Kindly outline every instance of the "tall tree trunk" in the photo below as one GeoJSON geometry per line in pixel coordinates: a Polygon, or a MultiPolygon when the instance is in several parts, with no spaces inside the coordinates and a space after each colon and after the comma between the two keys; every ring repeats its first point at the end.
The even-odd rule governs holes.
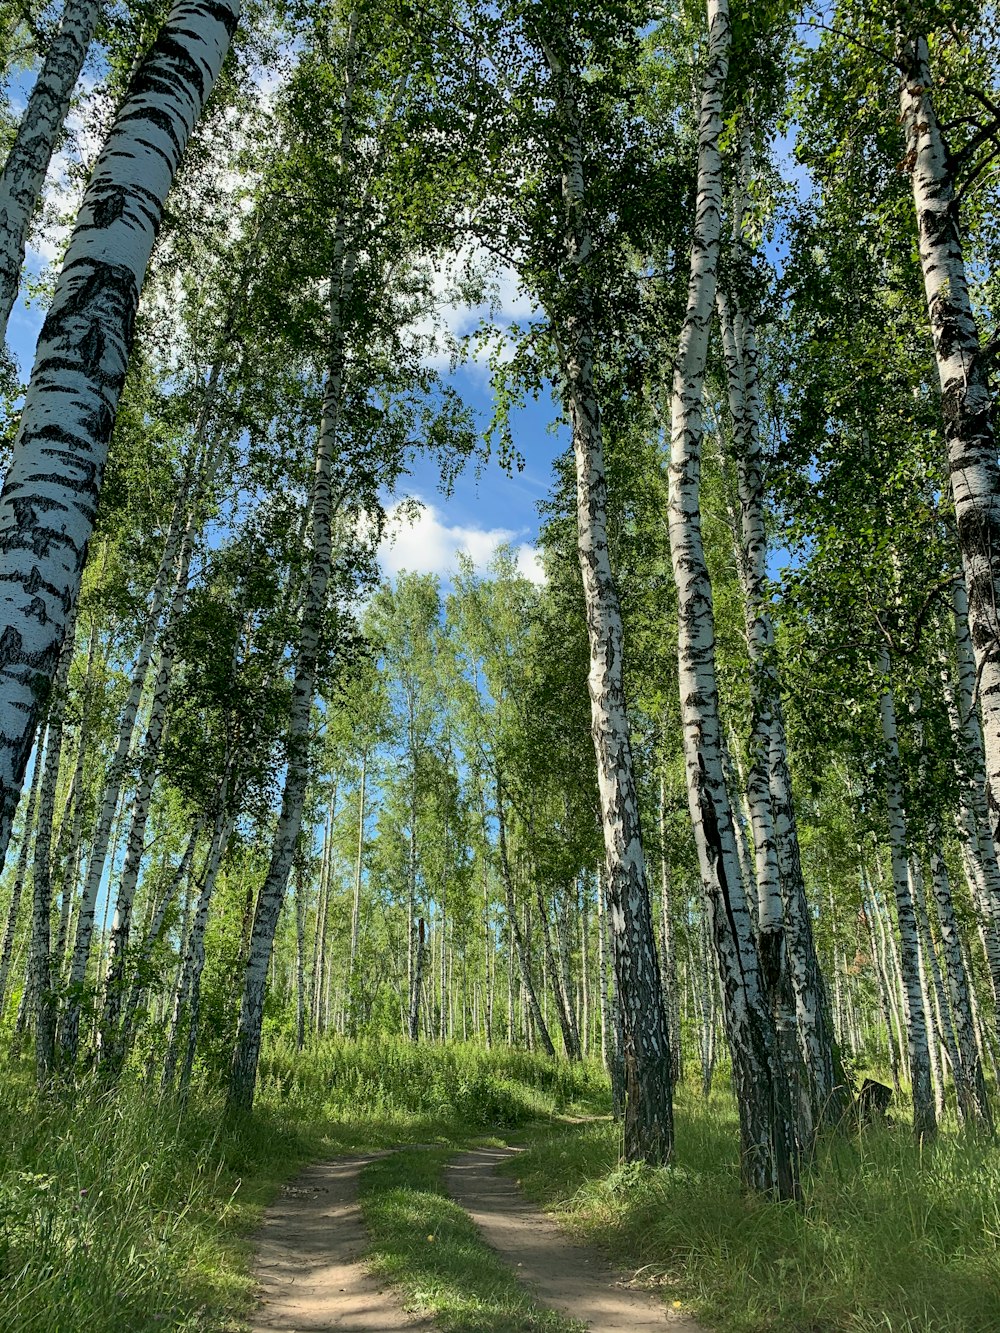
{"type": "MultiPolygon", "coordinates": [[[[740,509],[739,573],[744,595],[747,640],[750,658],[753,725],[749,793],[753,818],[758,888],[761,962],[770,992],[779,1036],[790,1019],[797,1033],[802,1065],[788,1054],[786,1064],[790,1077],[803,1067],[808,1080],[807,1093],[812,1124],[837,1123],[844,1112],[845,1084],[835,1073],[835,1059],[827,1015],[827,1001],[812,934],[810,911],[805,896],[788,765],[766,563],[767,547],[760,435],[760,407],[754,321],[737,294],[731,297],[721,290],[717,294],[736,458],[740,509]]],[[[744,252],[740,217],[734,223],[738,252],[744,252]]],[[[743,164],[739,192],[742,196],[750,170],[743,164]]]]}
{"type": "MultiPolygon", "coordinates": [[[[484,1034],[487,1050],[492,1050],[495,996],[496,968],[497,964],[491,912],[489,877],[489,869],[484,846],[484,853],[482,858],[483,872],[483,900],[484,908],[483,921],[484,931],[485,989],[484,1034]]],[[[463,976],[464,974],[464,949],[463,951],[463,976]]]]}
{"type": "Polygon", "coordinates": [[[100,0],[67,0],[60,25],[50,41],[0,178],[0,337],[5,334],[19,285],[29,225],[42,191],[45,177],[64,124],[75,87],[100,14],[100,0]]]}
{"type": "Polygon", "coordinates": [[[506,908],[519,967],[522,987],[537,1033],[547,1056],[555,1058],[555,1049],[543,1019],[532,977],[530,958],[530,948],[521,929],[518,919],[508,852],[506,830],[506,818],[502,779],[496,775],[496,812],[501,873],[505,891],[506,908]]]}
{"type": "Polygon", "coordinates": [[[986,774],[989,830],[995,845],[1000,841],[1000,631],[997,609],[1000,604],[1000,469],[993,417],[996,406],[990,384],[988,358],[982,347],[965,268],[959,207],[950,156],[936,116],[928,44],[924,36],[904,34],[900,42],[900,120],[903,126],[917,222],[919,252],[941,390],[941,404],[951,482],[980,690],[986,774]]]}
{"type": "MultiPolygon", "coordinates": [[[[356,255],[347,245],[347,222],[342,214],[337,225],[329,310],[330,348],[311,498],[311,562],[303,601],[286,744],[288,759],[287,775],[267,876],[258,896],[244,978],[243,994],[227,1102],[231,1111],[248,1111],[252,1106],[258,1066],[268,965],[293,857],[300,831],[308,778],[308,741],[332,557],[333,475],[344,386],[346,351],[346,321],[352,292],[356,255]]],[[[350,139],[349,126],[355,70],[353,51],[356,19],[351,17],[341,152],[346,158],[350,139]]]]}
{"type": "Polygon", "coordinates": [[[883,1022],[885,1026],[887,1046],[887,1056],[890,1066],[893,1085],[896,1093],[900,1093],[899,1063],[896,1043],[893,1036],[890,986],[879,947],[876,927],[873,916],[877,908],[863,864],[859,868],[859,883],[860,911],[865,923],[872,963],[872,969],[883,1022]]]}
{"type": "Polygon", "coordinates": [[[917,926],[908,873],[908,841],[895,710],[890,684],[888,652],[883,648],[881,652],[881,669],[885,682],[880,701],[880,717],[886,757],[886,791],[893,880],[900,940],[900,965],[914,1115],[914,1132],[920,1141],[935,1135],[936,1125],[931,1079],[928,1023],[922,997],[917,926]]]}
{"type": "Polygon", "coordinates": [[[72,958],[70,964],[66,1005],[59,1027],[60,1058],[67,1068],[75,1062],[79,1039],[80,1016],[91,946],[98,893],[107,862],[114,816],[120,800],[133,742],[136,720],[146,683],[150,661],[159,634],[161,613],[175,573],[178,550],[187,523],[186,486],[174,506],[148,608],[143,635],[132,671],[128,695],[119,721],[114,753],[106,775],[95,827],[90,841],[87,869],[80,900],[72,958]]]}
{"type": "Polygon", "coordinates": [[[27,876],[44,762],[45,733],[39,739],[21,839],[11,892],[2,944],[0,948],[0,1020],[4,1011],[8,980],[13,953],[21,901],[27,876]]]}
{"type": "MultiPolygon", "coordinates": [[[[167,913],[190,876],[197,844],[203,828],[203,819],[198,819],[192,828],[182,858],[173,873],[165,891],[153,911],[134,965],[132,982],[124,1009],[122,1023],[122,1043],[126,1053],[134,1041],[136,1016],[145,1002],[144,997],[148,984],[148,970],[153,951],[161,936],[167,913]]],[[[182,949],[184,940],[182,931],[182,949]]]]}
{"type": "Polygon", "coordinates": [[[1000,867],[987,807],[987,788],[982,731],[976,701],[978,685],[968,612],[968,601],[964,585],[957,582],[953,588],[953,608],[958,679],[958,701],[954,697],[947,674],[942,678],[959,771],[960,788],[959,819],[975,902],[992,984],[996,1030],[1000,1035],[1000,867]]]}
{"type": "Polygon", "coordinates": [[[219,73],[239,12],[239,0],[177,0],[151,49],[138,68],[91,175],[37,347],[35,362],[0,500],[0,862],[4,858],[41,707],[78,594],[87,544],[92,530],[110,438],[130,354],[140,290],[171,182],[190,134],[219,73]]]}
{"type": "Polygon", "coordinates": [[[716,679],[712,593],[701,537],[700,482],[703,389],[710,327],[714,306],[721,231],[722,171],[719,143],[731,38],[727,0],[708,0],[709,50],[701,87],[696,213],[687,306],[674,367],[672,405],[669,522],[671,555],[679,602],[678,658],[682,722],[689,803],[725,1004],[724,1014],[741,1123],[741,1168],[746,1185],[788,1199],[798,1195],[797,1167],[787,1084],[779,1057],[773,1020],[765,997],[736,845],[731,808],[723,768],[723,744],[716,679]]]}
{"type": "Polygon", "coordinates": [[[145,846],[145,836],[161,749],[168,723],[168,708],[176,649],[177,632],[187,599],[189,571],[196,526],[196,514],[191,510],[179,554],[172,598],[165,630],[162,638],[147,727],[141,754],[138,784],[133,798],[123,866],[116,899],[108,957],[101,1022],[100,1062],[109,1076],[115,1077],[124,1053],[119,1028],[125,993],[126,958],[131,935],[132,913],[145,846]]]}
{"type": "Polygon", "coordinates": [[[608,985],[606,912],[604,906],[604,895],[603,875],[599,870],[598,875],[597,910],[598,922],[598,983],[601,1061],[604,1068],[611,1074],[610,1055],[610,1019],[608,985]]]}
{"type": "Polygon", "coordinates": [[[676,952],[674,936],[671,876],[666,845],[666,806],[665,781],[661,772],[659,783],[658,817],[660,844],[660,893],[662,982],[669,1035],[673,1079],[675,1083],[682,1078],[681,1030],[677,978],[676,952]]]}
{"type": "Polygon", "coordinates": [[[75,608],[69,618],[49,704],[48,732],[42,781],[39,792],[37,825],[34,845],[32,926],[29,957],[27,991],[31,998],[31,1012],[34,1019],[36,1067],[39,1082],[44,1082],[51,1072],[54,1054],[56,1010],[52,984],[50,939],[51,919],[51,879],[53,816],[60,764],[68,678],[74,647],[75,608]]]}
{"type": "Polygon", "coordinates": [[[551,990],[556,1002],[556,1014],[563,1040],[566,1055],[571,1061],[579,1058],[578,1041],[574,1037],[573,1025],[568,1007],[568,997],[562,983],[561,970],[553,947],[551,929],[540,879],[535,875],[537,905],[542,934],[544,971],[543,982],[543,996],[548,994],[548,982],[551,981],[551,990]]]}
{"type": "Polygon", "coordinates": [[[960,1113],[965,1123],[993,1132],[993,1119],[988,1099],[980,1056],[976,1042],[974,1018],[971,1003],[971,989],[962,953],[961,939],[954,911],[947,868],[941,852],[939,840],[935,837],[932,842],[931,857],[932,889],[941,936],[943,956],[959,1053],[959,1068],[955,1070],[956,1088],[960,1113]]]}
{"type": "Polygon", "coordinates": [[[567,309],[559,324],[560,359],[571,426],[576,473],[578,559],[582,578],[589,646],[589,692],[607,870],[607,889],[612,931],[617,1004],[621,1015],[626,1088],[623,1149],[627,1160],[668,1163],[673,1149],[671,1058],[651,913],[623,677],[624,630],[607,537],[607,490],[601,417],[595,382],[595,306],[586,262],[593,246],[588,224],[583,145],[574,86],[557,52],[545,49],[563,122],[565,158],[561,186],[565,215],[563,246],[567,261],[567,309]]]}
{"type": "Polygon", "coordinates": [[[305,1042],[306,997],[305,952],[306,905],[305,900],[305,872],[300,860],[297,870],[295,887],[296,947],[296,1050],[302,1052],[305,1042]]]}
{"type": "Polygon", "coordinates": [[[225,813],[225,792],[224,788],[213,834],[213,840],[196,908],[186,960],[187,985],[184,992],[187,1009],[187,1026],[184,1055],[180,1076],[181,1097],[186,1099],[190,1083],[200,1030],[201,998],[201,981],[205,960],[205,936],[208,913],[223,858],[235,825],[235,815],[225,813]]]}

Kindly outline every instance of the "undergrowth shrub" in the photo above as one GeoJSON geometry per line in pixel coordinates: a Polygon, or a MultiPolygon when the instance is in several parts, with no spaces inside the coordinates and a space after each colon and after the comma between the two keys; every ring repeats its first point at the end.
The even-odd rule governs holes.
{"type": "Polygon", "coordinates": [[[578,1108],[603,1112],[609,1109],[607,1078],[596,1062],[562,1063],[524,1051],[496,1048],[491,1052],[468,1043],[443,1046],[414,1044],[402,1039],[379,1036],[352,1042],[330,1036],[299,1054],[292,1043],[274,1042],[261,1062],[260,1095],[282,1101],[302,1115],[316,1117],[356,1114],[359,1108],[387,1116],[430,1117],[467,1129],[516,1127],[542,1115],[578,1108]]]}

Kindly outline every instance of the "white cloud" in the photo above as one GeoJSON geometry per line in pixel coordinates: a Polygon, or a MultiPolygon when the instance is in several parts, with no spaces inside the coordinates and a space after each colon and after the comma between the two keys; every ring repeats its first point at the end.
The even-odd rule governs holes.
{"type": "MultiPolygon", "coordinates": [[[[412,334],[430,340],[424,361],[436,369],[445,370],[451,365],[453,342],[486,325],[491,326],[501,357],[511,355],[513,348],[511,329],[514,322],[537,316],[538,307],[522,286],[514,268],[495,263],[483,249],[469,247],[455,253],[442,256],[433,264],[430,278],[435,307],[412,325],[412,334]],[[487,300],[477,305],[462,300],[458,289],[463,271],[485,271],[489,274],[490,292],[487,300]]],[[[471,364],[481,370],[486,369],[491,348],[477,346],[471,364]]]]}
{"type": "Polygon", "coordinates": [[[526,543],[521,543],[517,549],[517,567],[520,574],[525,578],[538,585],[544,584],[546,580],[540,553],[536,547],[526,543]]]}
{"type": "MultiPolygon", "coordinates": [[[[423,503],[413,515],[412,506],[403,501],[395,504],[389,510],[388,531],[379,548],[379,561],[384,574],[391,578],[403,571],[438,574],[446,577],[456,572],[459,553],[469,556],[477,572],[485,572],[500,546],[513,544],[521,533],[505,528],[483,528],[449,523],[434,504],[423,503]]],[[[537,583],[544,582],[540,559],[534,547],[522,542],[516,548],[518,572],[537,583]]]]}

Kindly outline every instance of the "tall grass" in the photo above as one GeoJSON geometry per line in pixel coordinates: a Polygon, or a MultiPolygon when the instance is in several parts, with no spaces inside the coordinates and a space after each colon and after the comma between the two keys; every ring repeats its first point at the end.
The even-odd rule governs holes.
{"type": "Polygon", "coordinates": [[[833,1137],[822,1143],[805,1173],[803,1208],[747,1197],[739,1185],[736,1115],[730,1096],[719,1092],[707,1107],[693,1090],[681,1088],[677,1100],[677,1158],[674,1166],[659,1170],[620,1166],[618,1128],[604,1123],[548,1133],[517,1159],[514,1169],[532,1194],[556,1206],[575,1230],[606,1245],[617,1258],[661,1284],[705,1318],[732,1333],[991,1333],[1000,1329],[1000,1155],[995,1145],[944,1133],[936,1143],[920,1151],[907,1128],[872,1127],[860,1136],[833,1137]]]}
{"type": "Polygon", "coordinates": [[[413,1047],[399,1039],[356,1043],[328,1040],[299,1055],[290,1047],[271,1047],[262,1062],[260,1090],[253,1116],[235,1123],[224,1120],[221,1090],[204,1074],[184,1113],[172,1102],[162,1102],[137,1079],[105,1092],[92,1082],[39,1094],[26,1071],[6,1071],[0,1087],[0,1333],[141,1333],[172,1328],[214,1333],[236,1329],[251,1297],[247,1235],[276,1186],[309,1158],[429,1138],[456,1139],[466,1132],[509,1127],[605,1094],[603,1080],[594,1068],[559,1066],[520,1052],[486,1053],[473,1048],[413,1047]]]}

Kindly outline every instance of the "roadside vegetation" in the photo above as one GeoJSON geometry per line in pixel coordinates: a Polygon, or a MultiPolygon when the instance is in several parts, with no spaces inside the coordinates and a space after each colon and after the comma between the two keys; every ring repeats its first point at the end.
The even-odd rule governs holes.
{"type": "Polygon", "coordinates": [[[607,1082],[594,1065],[559,1065],[524,1052],[488,1052],[474,1047],[414,1047],[400,1038],[361,1042],[325,1041],[302,1055],[280,1045],[266,1053],[260,1092],[253,1116],[225,1119],[223,1095],[205,1078],[194,1087],[186,1109],[131,1079],[103,1093],[97,1083],[39,1092],[27,1070],[12,1072],[0,1084],[0,1328],[5,1333],[143,1333],[164,1328],[216,1333],[236,1331],[253,1301],[250,1236],[264,1205],[308,1160],[414,1142],[465,1143],[470,1136],[513,1131],[568,1109],[597,1112],[607,1109],[607,1082]]]}

